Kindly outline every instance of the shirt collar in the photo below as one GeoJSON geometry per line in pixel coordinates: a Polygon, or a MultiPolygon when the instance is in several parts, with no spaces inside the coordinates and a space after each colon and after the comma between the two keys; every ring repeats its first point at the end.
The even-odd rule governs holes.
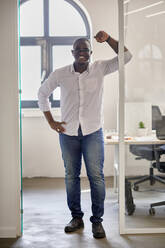
{"type": "MultiPolygon", "coordinates": [[[[71,71],[72,73],[76,73],[74,67],[73,63],[72,65],[71,63],[71,71]]],[[[90,64],[89,62],[86,72],[88,72],[89,74],[90,64]]]]}

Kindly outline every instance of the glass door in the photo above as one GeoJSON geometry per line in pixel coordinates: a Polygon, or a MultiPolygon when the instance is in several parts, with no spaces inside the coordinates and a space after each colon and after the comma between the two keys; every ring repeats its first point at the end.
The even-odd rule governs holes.
{"type": "MultiPolygon", "coordinates": [[[[124,123],[120,124],[121,140],[119,145],[120,171],[120,207],[120,221],[121,233],[165,233],[165,177],[165,155],[165,103],[164,99],[165,93],[165,88],[164,84],[165,76],[165,66],[164,55],[165,49],[164,45],[165,41],[164,33],[162,31],[164,27],[165,7],[165,2],[156,0],[139,0],[119,1],[119,5],[123,5],[124,13],[120,12],[120,18],[124,17],[124,27],[119,30],[125,37],[125,41],[126,45],[133,55],[131,62],[125,68],[125,87],[121,89],[124,93],[124,97],[120,99],[120,104],[124,103],[124,111],[121,106],[121,109],[124,113],[124,117],[119,120],[124,123]],[[121,188],[125,183],[125,191],[121,188]],[[123,143],[122,134],[124,135],[124,141],[123,143]]],[[[120,74],[123,74],[121,69],[120,74]]]]}

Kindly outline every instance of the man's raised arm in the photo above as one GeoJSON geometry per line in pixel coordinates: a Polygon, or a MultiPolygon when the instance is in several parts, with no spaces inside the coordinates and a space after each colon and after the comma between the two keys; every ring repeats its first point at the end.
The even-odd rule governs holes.
{"type": "MultiPolygon", "coordinates": [[[[109,34],[104,31],[99,31],[94,38],[95,38],[97,42],[101,43],[103,42],[107,42],[112,49],[118,54],[118,41],[111,37],[109,34]]],[[[124,52],[128,51],[128,50],[125,46],[124,48],[124,52]]]]}

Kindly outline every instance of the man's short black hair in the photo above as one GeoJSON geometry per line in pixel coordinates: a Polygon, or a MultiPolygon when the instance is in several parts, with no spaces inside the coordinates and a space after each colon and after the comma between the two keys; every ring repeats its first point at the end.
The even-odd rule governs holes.
{"type": "Polygon", "coordinates": [[[86,40],[89,44],[91,49],[91,44],[89,39],[85,38],[78,38],[80,39],[76,39],[73,44],[73,48],[74,48],[76,44],[80,42],[85,42],[86,40]]]}

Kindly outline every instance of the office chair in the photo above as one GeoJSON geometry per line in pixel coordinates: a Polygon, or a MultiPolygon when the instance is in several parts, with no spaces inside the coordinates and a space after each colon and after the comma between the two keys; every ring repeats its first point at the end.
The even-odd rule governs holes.
{"type": "MultiPolygon", "coordinates": [[[[155,154],[155,158],[156,162],[153,163],[153,166],[158,169],[158,171],[162,172],[160,173],[165,173],[165,162],[160,162],[160,155],[164,153],[165,151],[165,145],[161,145],[159,148],[155,148],[154,152],[155,154]]],[[[155,215],[155,211],[154,207],[161,206],[165,206],[165,201],[160,201],[162,202],[158,202],[150,204],[150,208],[149,211],[150,215],[155,215]]]]}
{"type": "Polygon", "coordinates": [[[135,158],[138,159],[145,159],[151,162],[150,165],[149,171],[149,175],[147,176],[143,176],[133,184],[133,189],[138,192],[139,186],[137,185],[143,182],[148,181],[150,182],[150,185],[152,185],[157,181],[161,183],[165,184],[165,180],[163,180],[161,176],[154,175],[154,168],[157,168],[160,172],[161,170],[161,168],[158,169],[156,166],[155,159],[156,161],[155,153],[155,149],[159,150],[159,153],[156,153],[160,160],[160,156],[165,153],[165,147],[164,145],[164,149],[158,149],[163,145],[130,145],[130,152],[138,157],[135,158]]]}
{"type": "Polygon", "coordinates": [[[126,214],[128,215],[132,215],[134,213],[136,206],[134,203],[133,197],[132,193],[131,182],[127,181],[129,180],[125,178],[125,206],[126,214]]]}
{"type": "MultiPolygon", "coordinates": [[[[150,185],[152,185],[156,182],[154,181],[158,181],[165,184],[165,180],[162,179],[161,176],[158,176],[154,175],[155,157],[155,148],[158,148],[162,145],[130,145],[130,152],[137,156],[136,159],[145,159],[149,161],[150,161],[149,175],[148,176],[144,176],[142,177],[134,183],[133,188],[137,192],[139,188],[138,184],[148,180],[150,181],[150,185]]],[[[153,105],[152,108],[152,130],[156,130],[156,134],[159,139],[165,139],[165,119],[162,115],[158,105],[153,105]]],[[[164,149],[163,151],[162,149],[159,154],[160,157],[161,155],[161,153],[165,153],[164,149]]]]}

